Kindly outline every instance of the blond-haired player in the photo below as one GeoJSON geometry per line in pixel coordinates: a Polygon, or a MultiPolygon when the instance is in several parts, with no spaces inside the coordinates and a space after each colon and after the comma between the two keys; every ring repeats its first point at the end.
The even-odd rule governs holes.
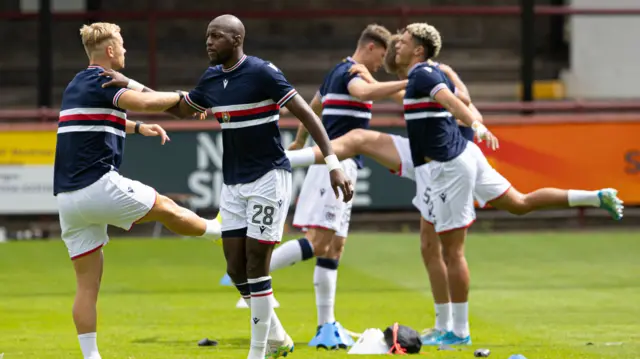
{"type": "Polygon", "coordinates": [[[123,69],[125,61],[125,51],[119,26],[108,23],[95,23],[81,27],[80,33],[90,66],[77,74],[64,91],[58,125],[54,173],[54,194],[57,198],[62,237],[73,263],[77,280],[77,289],[73,309],[73,316],[83,357],[87,359],[100,359],[96,337],[96,306],[103,268],[102,247],[108,243],[107,226],[112,225],[129,230],[135,223],[159,221],[176,234],[217,239],[221,233],[220,224],[214,220],[207,220],[180,206],[167,197],[160,195],[151,187],[121,176],[118,172],[123,156],[125,138],[128,133],[160,137],[163,144],[170,139],[159,125],[134,122],[127,119],[126,110],[143,111],[162,111],[178,104],[181,94],[164,92],[142,93],[142,85],[130,81],[128,88],[120,89],[103,87],[109,78],[100,75],[105,71],[123,69]]]}

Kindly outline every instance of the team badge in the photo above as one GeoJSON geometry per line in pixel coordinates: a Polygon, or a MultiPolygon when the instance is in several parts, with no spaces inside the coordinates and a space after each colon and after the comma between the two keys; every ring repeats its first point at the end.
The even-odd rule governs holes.
{"type": "Polygon", "coordinates": [[[222,114],[222,118],[223,122],[227,123],[231,121],[230,120],[231,116],[230,116],[229,112],[223,112],[222,114]]]}

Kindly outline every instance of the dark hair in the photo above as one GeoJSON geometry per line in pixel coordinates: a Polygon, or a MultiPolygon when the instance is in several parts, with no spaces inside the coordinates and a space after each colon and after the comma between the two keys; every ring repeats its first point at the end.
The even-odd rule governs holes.
{"type": "Polygon", "coordinates": [[[386,28],[380,25],[374,24],[370,24],[362,32],[358,41],[359,46],[365,45],[366,43],[373,42],[381,46],[386,49],[388,48],[388,44],[391,34],[386,28]]]}

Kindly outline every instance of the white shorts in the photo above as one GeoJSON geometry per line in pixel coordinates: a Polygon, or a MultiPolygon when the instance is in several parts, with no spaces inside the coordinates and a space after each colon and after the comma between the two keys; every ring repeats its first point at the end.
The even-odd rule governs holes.
{"type": "Polygon", "coordinates": [[[108,242],[107,225],[113,225],[129,231],[133,224],[148,214],[155,204],[157,193],[154,189],[140,182],[129,179],[112,170],[89,186],[76,191],[61,193],[57,194],[57,201],[62,232],[62,238],[67,247],[70,257],[74,259],[98,250],[108,242]]]}
{"type": "Polygon", "coordinates": [[[223,185],[221,196],[220,209],[222,220],[222,238],[251,237],[263,243],[279,243],[282,237],[287,214],[290,203],[292,183],[292,177],[290,172],[283,169],[273,169],[258,179],[250,183],[231,185],[223,185]]]}
{"type": "Polygon", "coordinates": [[[438,234],[458,229],[468,228],[475,220],[474,196],[481,207],[505,194],[512,185],[490,165],[477,145],[469,141],[464,152],[451,161],[443,162],[433,161],[416,169],[418,179],[424,175],[428,176],[431,191],[429,196],[433,206],[434,223],[435,229],[438,234]]]}
{"type": "MultiPolygon", "coordinates": [[[[325,229],[335,231],[337,236],[343,237],[347,237],[352,207],[353,199],[347,203],[342,202],[343,194],[339,192],[339,198],[336,198],[330,183],[329,172],[326,165],[314,165],[309,167],[308,171],[301,189],[296,207],[293,223],[295,227],[305,230],[311,228],[325,229]]],[[[357,163],[352,159],[348,159],[341,162],[345,174],[352,182],[355,189],[356,187],[357,175],[357,163]]]]}
{"type": "Polygon", "coordinates": [[[429,171],[427,167],[430,164],[428,163],[421,166],[419,166],[415,172],[416,180],[416,196],[413,198],[412,203],[420,212],[423,219],[433,225],[435,223],[434,204],[432,198],[432,189],[429,171]]]}
{"type": "Polygon", "coordinates": [[[416,180],[415,168],[413,163],[409,139],[405,137],[397,135],[392,135],[390,134],[400,158],[401,162],[400,168],[398,172],[391,171],[402,177],[412,180],[416,180]]]}

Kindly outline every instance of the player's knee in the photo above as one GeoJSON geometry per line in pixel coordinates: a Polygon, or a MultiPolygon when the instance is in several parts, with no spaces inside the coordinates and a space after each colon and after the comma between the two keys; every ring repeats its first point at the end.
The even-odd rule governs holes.
{"type": "Polygon", "coordinates": [[[454,264],[464,260],[464,247],[460,246],[451,246],[453,247],[443,248],[443,257],[447,265],[454,264]]]}
{"type": "Polygon", "coordinates": [[[362,146],[365,142],[366,135],[366,131],[363,129],[357,128],[359,129],[354,129],[350,131],[350,133],[351,137],[350,142],[356,147],[362,146]]]}
{"type": "Polygon", "coordinates": [[[514,190],[510,190],[506,195],[499,199],[498,199],[496,204],[499,209],[507,210],[510,213],[516,215],[525,215],[533,210],[532,206],[527,195],[514,190]]]}
{"type": "Polygon", "coordinates": [[[152,210],[149,215],[154,220],[162,222],[182,215],[181,207],[176,204],[173,200],[166,196],[162,195],[158,195],[154,206],[152,210]]]}
{"type": "Polygon", "coordinates": [[[423,259],[428,262],[433,261],[438,261],[443,259],[443,253],[441,245],[437,242],[432,240],[421,240],[421,251],[423,259]]]}
{"type": "Polygon", "coordinates": [[[247,282],[247,273],[246,266],[238,261],[231,260],[227,260],[227,273],[233,282],[239,284],[247,282]]]}
{"type": "Polygon", "coordinates": [[[325,257],[328,258],[338,260],[340,259],[343,253],[346,241],[346,238],[342,237],[335,237],[329,247],[328,252],[325,257]]]}
{"type": "Polygon", "coordinates": [[[511,203],[509,211],[511,214],[518,215],[524,215],[532,211],[532,207],[529,202],[526,195],[519,194],[511,203]]]}
{"type": "Polygon", "coordinates": [[[306,238],[311,242],[313,249],[315,257],[326,257],[330,251],[332,241],[333,237],[333,232],[328,230],[320,229],[313,229],[308,231],[306,238]]]}

